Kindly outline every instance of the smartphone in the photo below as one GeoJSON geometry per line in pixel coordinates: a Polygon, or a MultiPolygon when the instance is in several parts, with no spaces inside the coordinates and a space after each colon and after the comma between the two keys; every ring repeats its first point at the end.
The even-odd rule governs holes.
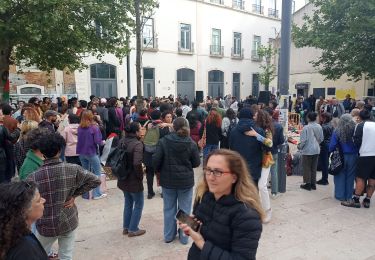
{"type": "Polygon", "coordinates": [[[195,220],[188,214],[182,210],[180,209],[177,213],[175,217],[178,220],[182,223],[186,224],[191,227],[194,231],[198,231],[199,227],[200,224],[195,220]]]}

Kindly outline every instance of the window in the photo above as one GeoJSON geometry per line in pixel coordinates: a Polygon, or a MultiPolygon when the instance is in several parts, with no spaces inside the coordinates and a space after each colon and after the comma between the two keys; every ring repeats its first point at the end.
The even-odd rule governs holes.
{"type": "Polygon", "coordinates": [[[144,79],[148,79],[150,80],[154,79],[154,69],[152,68],[144,68],[143,71],[143,75],[144,73],[143,77],[144,79]]]}
{"type": "Polygon", "coordinates": [[[219,29],[212,29],[212,40],[211,53],[214,54],[220,54],[221,52],[221,30],[219,29]]]}
{"type": "Polygon", "coordinates": [[[327,95],[336,95],[336,88],[327,88],[327,95]]]}
{"type": "Polygon", "coordinates": [[[191,25],[189,24],[180,24],[180,48],[183,50],[191,50],[191,25]]]}
{"type": "Polygon", "coordinates": [[[143,47],[154,48],[154,22],[153,18],[143,18],[143,25],[144,23],[142,35],[143,37],[143,47]]]}
{"type": "Polygon", "coordinates": [[[271,17],[278,18],[279,16],[279,10],[278,12],[277,7],[276,0],[269,0],[268,16],[271,17]]]}
{"type": "Polygon", "coordinates": [[[95,25],[96,35],[100,38],[105,38],[108,36],[108,32],[105,28],[104,30],[102,23],[98,21],[95,21],[95,25]]]}
{"type": "Polygon", "coordinates": [[[221,4],[221,5],[225,3],[222,2],[225,0],[211,0],[210,2],[212,3],[221,4]]]}
{"type": "Polygon", "coordinates": [[[104,64],[94,64],[90,66],[91,78],[102,79],[115,79],[116,77],[116,68],[115,66],[103,63],[104,64]]]}
{"type": "Polygon", "coordinates": [[[261,37],[259,36],[254,35],[253,44],[253,49],[254,55],[258,55],[258,50],[261,45],[261,37]]]}
{"type": "Polygon", "coordinates": [[[241,33],[235,32],[234,31],[234,35],[233,50],[233,54],[236,55],[241,55],[241,33]]]}
{"type": "Polygon", "coordinates": [[[296,10],[296,8],[295,1],[292,1],[292,12],[293,14],[296,10]]]}

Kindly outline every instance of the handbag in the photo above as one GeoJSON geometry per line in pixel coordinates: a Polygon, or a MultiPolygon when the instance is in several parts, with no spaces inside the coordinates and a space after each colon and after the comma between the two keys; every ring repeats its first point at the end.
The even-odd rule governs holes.
{"type": "Polygon", "coordinates": [[[198,146],[201,150],[202,149],[206,146],[206,122],[205,120],[203,134],[201,139],[198,142],[198,146]]]}
{"type": "Polygon", "coordinates": [[[331,153],[330,157],[330,161],[328,169],[328,172],[329,174],[334,176],[339,174],[343,168],[344,166],[344,158],[340,143],[338,144],[335,150],[331,153]]]}

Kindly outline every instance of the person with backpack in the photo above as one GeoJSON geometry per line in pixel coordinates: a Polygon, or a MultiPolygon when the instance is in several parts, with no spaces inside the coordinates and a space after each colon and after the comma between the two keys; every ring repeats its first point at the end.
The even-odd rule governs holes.
{"type": "Polygon", "coordinates": [[[146,173],[148,192],[147,199],[152,199],[155,195],[153,188],[153,182],[155,174],[155,170],[152,163],[152,157],[156,150],[157,145],[160,139],[165,136],[169,134],[169,128],[166,127],[161,129],[160,124],[163,123],[161,119],[161,112],[158,110],[154,110],[150,116],[152,120],[143,126],[146,128],[146,133],[144,139],[144,163],[146,167],[146,173]]]}
{"type": "Polygon", "coordinates": [[[123,159],[125,176],[117,181],[117,187],[123,191],[125,199],[123,215],[123,235],[127,235],[130,237],[140,236],[146,233],[146,230],[139,229],[138,227],[142,214],[144,204],[143,185],[143,170],[142,166],[143,152],[143,143],[139,141],[140,133],[140,124],[137,122],[133,122],[125,127],[125,137],[120,140],[119,147],[121,149],[126,149],[126,153],[123,159]]]}
{"type": "MultiPolygon", "coordinates": [[[[177,232],[177,225],[175,219],[176,214],[179,208],[188,214],[191,212],[194,181],[194,169],[200,165],[200,160],[198,147],[190,137],[190,131],[188,121],[183,118],[176,118],[173,123],[174,132],[161,139],[158,144],[156,151],[153,156],[152,160],[155,170],[160,172],[160,185],[162,186],[164,207],[163,211],[164,215],[164,242],[169,243],[175,239],[177,232]]],[[[183,234],[182,230],[179,230],[179,239],[182,244],[188,244],[188,237],[183,234]]]]}
{"type": "Polygon", "coordinates": [[[226,114],[222,121],[222,127],[221,125],[222,135],[222,139],[220,144],[220,148],[224,148],[228,149],[230,147],[229,146],[228,142],[231,130],[235,128],[236,127],[238,123],[238,119],[236,115],[236,114],[232,108],[228,108],[226,112],[226,114]]]}

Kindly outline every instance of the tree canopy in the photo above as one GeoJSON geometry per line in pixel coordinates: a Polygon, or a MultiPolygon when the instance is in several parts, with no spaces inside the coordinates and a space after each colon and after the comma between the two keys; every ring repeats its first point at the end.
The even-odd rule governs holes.
{"type": "MultiPolygon", "coordinates": [[[[3,0],[0,3],[0,69],[6,69],[12,63],[25,62],[29,65],[36,65],[42,70],[50,70],[54,68],[75,70],[83,67],[82,58],[89,55],[93,55],[99,58],[106,53],[111,53],[120,59],[127,55],[129,51],[129,41],[135,30],[134,0],[115,0],[111,1],[95,0],[31,0],[27,1],[3,0]]],[[[153,0],[143,0],[142,5],[143,11],[154,7],[158,4],[153,0]]]]}
{"type": "Polygon", "coordinates": [[[336,80],[345,74],[351,79],[356,81],[361,80],[364,74],[368,78],[375,79],[375,0],[361,0],[357,1],[347,0],[310,0],[310,3],[314,5],[315,10],[312,16],[304,15],[304,24],[300,27],[293,25],[293,41],[297,47],[314,47],[323,51],[318,59],[311,62],[319,71],[323,75],[328,79],[336,80]]]}
{"type": "Polygon", "coordinates": [[[258,50],[258,54],[260,58],[261,62],[260,67],[261,70],[259,74],[259,82],[265,86],[265,90],[268,91],[270,82],[276,77],[276,67],[275,65],[271,63],[277,53],[277,50],[270,44],[267,46],[260,46],[258,50]]]}

